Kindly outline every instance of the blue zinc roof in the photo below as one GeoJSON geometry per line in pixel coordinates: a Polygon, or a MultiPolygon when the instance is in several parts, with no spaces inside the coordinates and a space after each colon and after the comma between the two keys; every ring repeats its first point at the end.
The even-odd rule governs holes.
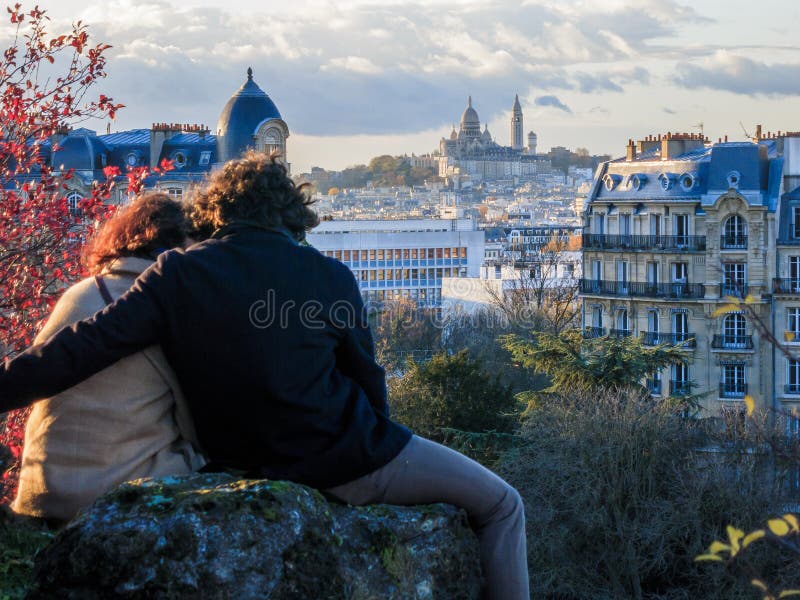
{"type": "Polygon", "coordinates": [[[775,211],[778,203],[782,172],[782,157],[777,155],[774,140],[767,143],[729,142],[706,145],[696,138],[691,140],[693,148],[662,160],[660,146],[628,159],[622,158],[607,162],[598,169],[595,181],[587,203],[587,208],[594,202],[612,201],[617,202],[663,201],[696,203],[702,206],[712,206],[719,196],[734,188],[751,204],[765,206],[771,211],[775,211]]]}
{"type": "Polygon", "coordinates": [[[252,70],[248,69],[247,81],[229,99],[221,114],[218,127],[221,135],[214,135],[200,126],[169,125],[165,123],[155,124],[152,129],[136,129],[99,135],[94,131],[82,128],[73,130],[64,136],[54,136],[53,140],[58,150],[52,152],[53,143],[42,143],[42,151],[54,166],[79,171],[81,180],[102,179],[105,166],[117,166],[124,173],[127,167],[154,166],[165,159],[173,160],[174,170],[170,174],[170,179],[193,181],[209,171],[214,164],[234,158],[253,145],[254,136],[263,122],[273,119],[281,119],[278,109],[266,93],[253,81],[252,70]]]}

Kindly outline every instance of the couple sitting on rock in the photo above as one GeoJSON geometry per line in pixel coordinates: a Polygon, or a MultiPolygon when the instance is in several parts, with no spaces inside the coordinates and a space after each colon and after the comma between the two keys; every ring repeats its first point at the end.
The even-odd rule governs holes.
{"type": "Polygon", "coordinates": [[[0,367],[0,412],[23,407],[39,399],[28,424],[19,491],[13,508],[22,513],[66,520],[106,490],[130,478],[233,469],[252,477],[289,480],[317,487],[336,499],[355,505],[382,503],[406,505],[445,502],[465,509],[479,539],[487,598],[510,600],[529,598],[523,505],[517,492],[492,472],[455,451],[415,435],[390,419],[384,370],[377,364],[358,283],[345,265],[297,242],[319,221],[302,186],[296,186],[276,158],[252,152],[216,171],[194,201],[189,224],[179,204],[160,194],[145,194],[108,221],[89,250],[89,265],[97,275],[68,289],[33,347],[0,367]]]}

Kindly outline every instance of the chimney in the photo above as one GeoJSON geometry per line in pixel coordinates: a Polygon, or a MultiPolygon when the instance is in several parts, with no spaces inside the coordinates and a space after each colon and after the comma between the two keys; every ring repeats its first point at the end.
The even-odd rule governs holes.
{"type": "Polygon", "coordinates": [[[150,161],[149,166],[152,168],[158,166],[164,143],[176,134],[181,132],[181,125],[164,123],[153,123],[150,133],[150,161]]]}
{"type": "Polygon", "coordinates": [[[633,139],[629,139],[628,144],[626,148],[626,162],[630,162],[636,159],[637,153],[637,149],[633,139]]]}
{"type": "Polygon", "coordinates": [[[763,125],[759,124],[756,126],[755,137],[754,142],[757,143],[761,140],[762,136],[762,126],[763,125]]]}

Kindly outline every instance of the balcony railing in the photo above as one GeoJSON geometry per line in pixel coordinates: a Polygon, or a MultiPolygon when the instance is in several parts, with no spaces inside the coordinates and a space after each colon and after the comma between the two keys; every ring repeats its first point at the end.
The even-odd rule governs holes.
{"type": "Polygon", "coordinates": [[[723,298],[731,296],[738,298],[745,298],[748,294],[748,286],[746,283],[732,282],[729,282],[720,284],[720,297],[723,298]]]}
{"type": "Polygon", "coordinates": [[[581,279],[581,293],[586,294],[619,296],[624,297],[643,297],[673,299],[696,299],[705,297],[705,288],[703,284],[676,283],[623,282],[604,280],[581,279]]]}
{"type": "Polygon", "coordinates": [[[613,328],[609,330],[609,336],[611,337],[620,338],[629,337],[632,335],[632,331],[628,329],[613,329],[613,328]]]}
{"type": "Polygon", "coordinates": [[[653,346],[665,344],[674,345],[680,345],[687,348],[696,348],[696,338],[694,333],[667,333],[646,331],[642,333],[642,341],[645,346],[653,346]]]}
{"type": "Polygon", "coordinates": [[[691,386],[689,381],[679,380],[670,380],[670,394],[674,396],[688,395],[690,392],[690,388],[691,386]]]}
{"type": "Polygon", "coordinates": [[[582,246],[584,250],[590,249],[599,250],[654,250],[677,251],[706,251],[706,236],[670,235],[635,235],[583,233],[582,238],[582,246]]]}
{"type": "Polygon", "coordinates": [[[774,293],[781,294],[800,294],[800,279],[792,278],[775,278],[773,281],[773,285],[774,293]]]}
{"type": "Polygon", "coordinates": [[[721,382],[719,388],[719,396],[725,398],[742,398],[746,396],[747,392],[747,383],[739,381],[731,381],[727,382],[721,382]]]}
{"type": "Polygon", "coordinates": [[[605,328],[599,327],[585,327],[583,330],[583,339],[591,339],[603,337],[607,334],[605,328]]]}
{"type": "Polygon", "coordinates": [[[747,249],[748,243],[748,236],[745,234],[724,234],[721,236],[720,249],[747,249]]]}
{"type": "Polygon", "coordinates": [[[800,383],[790,383],[785,385],[785,393],[788,394],[800,395],[800,383]]]}
{"type": "Polygon", "coordinates": [[[713,336],[712,343],[712,348],[716,349],[735,350],[750,350],[754,348],[752,335],[740,335],[718,334],[713,336]]]}

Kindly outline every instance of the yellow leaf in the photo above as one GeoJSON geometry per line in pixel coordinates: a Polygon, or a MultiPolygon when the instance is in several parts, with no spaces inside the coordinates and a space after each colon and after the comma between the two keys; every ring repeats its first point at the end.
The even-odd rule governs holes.
{"type": "Polygon", "coordinates": [[[694,560],[695,562],[708,561],[713,561],[724,562],[724,559],[714,554],[704,554],[702,555],[698,555],[694,560]]]}
{"type": "Polygon", "coordinates": [[[754,295],[748,294],[744,300],[744,303],[748,305],[758,303],[754,295]]]}
{"type": "Polygon", "coordinates": [[[746,413],[748,416],[752,415],[755,409],[755,403],[753,397],[749,395],[745,395],[744,401],[746,408],[746,413]]]}
{"type": "Polygon", "coordinates": [[[723,543],[719,541],[713,541],[709,548],[709,552],[713,554],[718,554],[725,551],[730,551],[731,549],[730,545],[723,543]]]}
{"type": "MultiPolygon", "coordinates": [[[[722,305],[715,310],[712,314],[712,317],[718,317],[722,315],[730,312],[737,311],[739,308],[738,304],[733,304],[729,303],[729,304],[722,305]]],[[[732,298],[728,298],[727,301],[733,300],[732,298]]]]}
{"type": "Polygon", "coordinates": [[[790,524],[793,531],[796,532],[800,531],[800,522],[797,517],[793,514],[785,514],[782,518],[790,524]]]}
{"type": "Polygon", "coordinates": [[[786,521],[782,519],[772,519],[768,521],[768,527],[772,533],[776,535],[781,537],[786,535],[790,532],[790,528],[786,521]]]}
{"type": "Polygon", "coordinates": [[[767,586],[763,581],[756,579],[752,579],[750,583],[755,587],[759,588],[763,591],[768,591],[768,587],[767,586]]]}
{"type": "Polygon", "coordinates": [[[784,334],[784,339],[786,342],[790,342],[794,341],[795,337],[795,336],[794,332],[790,331],[785,331],[784,334]]]}
{"type": "Polygon", "coordinates": [[[785,590],[781,592],[780,593],[778,597],[780,598],[784,598],[794,596],[800,596],[800,590],[796,589],[791,589],[789,590],[785,590]]]}
{"type": "Polygon", "coordinates": [[[749,534],[745,536],[742,542],[742,548],[746,548],[750,544],[755,541],[764,537],[765,535],[765,531],[760,529],[755,531],[754,531],[749,534]]]}
{"type": "Polygon", "coordinates": [[[729,524],[726,529],[729,537],[731,548],[731,557],[735,556],[738,552],[740,548],[740,541],[744,536],[745,534],[743,530],[734,527],[729,524]]]}

